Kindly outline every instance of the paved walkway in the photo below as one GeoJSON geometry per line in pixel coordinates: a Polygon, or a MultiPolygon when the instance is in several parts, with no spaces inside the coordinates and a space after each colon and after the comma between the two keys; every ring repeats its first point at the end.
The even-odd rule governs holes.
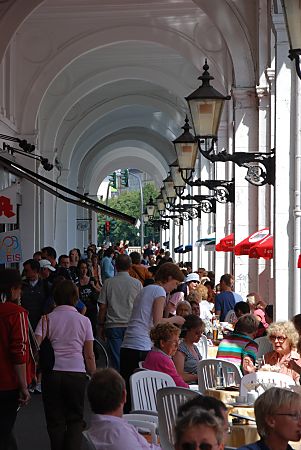
{"type": "MultiPolygon", "coordinates": [[[[50,446],[47,431],[41,395],[33,394],[29,405],[20,409],[15,426],[15,434],[18,445],[18,450],[50,450],[50,446]]],[[[85,420],[89,421],[89,408],[87,400],[86,403],[85,420]]],[[[82,450],[86,450],[86,447],[83,443],[82,450]]]]}

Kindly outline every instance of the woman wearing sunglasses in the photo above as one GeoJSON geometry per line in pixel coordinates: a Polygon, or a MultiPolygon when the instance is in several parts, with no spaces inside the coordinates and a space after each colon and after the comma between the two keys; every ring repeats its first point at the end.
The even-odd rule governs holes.
{"type": "Polygon", "coordinates": [[[224,441],[223,422],[211,412],[195,407],[197,408],[190,408],[187,413],[180,418],[178,420],[175,427],[175,450],[223,450],[224,446],[223,439],[224,441]]]}
{"type": "Polygon", "coordinates": [[[292,377],[297,384],[299,381],[301,369],[301,362],[300,355],[297,353],[296,348],[298,342],[299,336],[292,322],[287,321],[285,322],[275,322],[271,324],[267,330],[268,337],[271,342],[273,347],[272,351],[264,355],[264,359],[265,365],[262,369],[270,367],[271,370],[286,374],[292,377]]]}

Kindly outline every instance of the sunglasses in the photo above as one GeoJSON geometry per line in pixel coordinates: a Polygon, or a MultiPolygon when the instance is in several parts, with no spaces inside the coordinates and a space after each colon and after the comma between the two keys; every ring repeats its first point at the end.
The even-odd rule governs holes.
{"type": "Polygon", "coordinates": [[[195,442],[187,442],[182,444],[182,450],[214,450],[218,444],[217,443],[213,445],[209,443],[200,443],[198,447],[195,442]]]}

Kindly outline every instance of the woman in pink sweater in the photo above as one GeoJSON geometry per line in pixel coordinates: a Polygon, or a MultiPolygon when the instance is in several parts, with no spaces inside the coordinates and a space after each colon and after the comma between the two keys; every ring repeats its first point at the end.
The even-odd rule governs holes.
{"type": "Polygon", "coordinates": [[[153,328],[150,333],[151,340],[153,341],[154,345],[152,349],[148,354],[143,364],[143,368],[150,370],[153,370],[165,373],[171,376],[175,382],[176,386],[189,388],[189,386],[178,373],[172,359],[178,349],[180,330],[178,327],[171,323],[160,323],[153,328]]]}

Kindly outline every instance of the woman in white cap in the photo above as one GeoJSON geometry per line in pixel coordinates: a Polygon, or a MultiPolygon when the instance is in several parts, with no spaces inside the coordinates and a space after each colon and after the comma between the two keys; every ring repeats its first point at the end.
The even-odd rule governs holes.
{"type": "Polygon", "coordinates": [[[186,299],[189,294],[193,291],[196,290],[200,282],[200,279],[198,274],[196,273],[191,273],[186,276],[186,277],[183,284],[179,287],[179,291],[183,292],[184,294],[184,298],[186,299]]]}

